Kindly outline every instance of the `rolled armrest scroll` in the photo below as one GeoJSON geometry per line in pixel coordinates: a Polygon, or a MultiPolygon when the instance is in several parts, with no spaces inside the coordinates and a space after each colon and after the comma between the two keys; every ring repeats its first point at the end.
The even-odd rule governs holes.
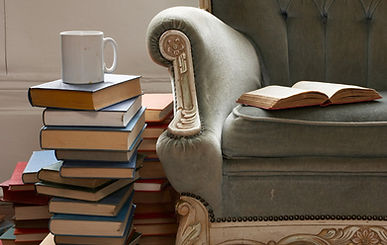
{"type": "Polygon", "coordinates": [[[167,30],[160,38],[159,44],[160,46],[160,51],[164,58],[173,62],[174,77],[175,97],[176,102],[175,109],[175,115],[173,120],[168,127],[168,132],[177,136],[191,136],[200,133],[200,129],[201,127],[197,101],[192,58],[190,42],[187,36],[179,30],[167,30]]]}

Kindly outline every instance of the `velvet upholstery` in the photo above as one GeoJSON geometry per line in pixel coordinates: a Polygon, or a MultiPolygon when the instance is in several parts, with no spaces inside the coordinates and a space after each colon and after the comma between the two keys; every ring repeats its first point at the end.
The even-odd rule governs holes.
{"type": "Polygon", "coordinates": [[[386,20],[387,0],[212,0],[213,15],[197,8],[178,7],[165,10],[154,17],[148,28],[147,43],[150,55],[155,62],[168,68],[172,64],[162,57],[159,48],[159,38],[165,31],[173,29],[181,31],[187,35],[191,43],[197,98],[202,127],[200,134],[190,137],[175,137],[165,132],[158,139],[157,152],[172,185],[180,192],[191,192],[204,198],[213,207],[216,216],[334,214],[387,215],[386,198],[382,197],[387,185],[387,141],[385,136],[387,128],[387,101],[342,105],[332,105],[325,108],[313,107],[274,112],[237,105],[234,101],[243,93],[269,84],[290,85],[299,80],[312,80],[353,84],[372,87],[378,90],[386,97],[387,81],[387,25],[386,20]]]}

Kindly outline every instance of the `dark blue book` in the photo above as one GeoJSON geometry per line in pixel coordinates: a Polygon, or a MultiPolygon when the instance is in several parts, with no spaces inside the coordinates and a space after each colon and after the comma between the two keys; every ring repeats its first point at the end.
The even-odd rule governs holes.
{"type": "Polygon", "coordinates": [[[83,215],[109,216],[116,216],[126,202],[132,202],[134,192],[133,189],[133,184],[130,184],[106,197],[97,202],[85,201],[73,199],[54,197],[50,200],[49,205],[49,209],[50,213],[72,214],[83,215]]]}
{"type": "Polygon", "coordinates": [[[139,95],[142,94],[140,80],[140,76],[136,76],[112,74],[105,74],[105,81],[100,83],[90,84],[65,84],[61,79],[31,87],[28,92],[29,100],[32,106],[58,108],[89,110],[99,110],[106,107],[139,95]]]}
{"type": "Polygon", "coordinates": [[[61,234],[62,235],[73,235],[96,236],[122,236],[125,232],[126,225],[131,222],[133,215],[131,215],[131,211],[134,206],[131,202],[126,202],[125,204],[117,215],[112,217],[102,216],[75,215],[67,214],[54,214],[51,219],[49,227],[50,231],[55,235],[61,234]]]}
{"type": "Polygon", "coordinates": [[[121,151],[129,150],[132,145],[138,136],[145,127],[145,118],[144,114],[145,110],[143,106],[131,120],[125,128],[99,127],[75,127],[49,126],[43,127],[41,131],[40,138],[41,148],[46,149],[73,149],[96,150],[123,150],[121,151]]]}
{"type": "Polygon", "coordinates": [[[52,150],[45,150],[41,151],[34,151],[31,156],[23,172],[22,177],[23,183],[35,183],[39,181],[38,176],[38,172],[43,168],[58,162],[58,161],[55,156],[55,152],[52,150]]]}
{"type": "Polygon", "coordinates": [[[136,152],[128,162],[118,162],[96,161],[64,161],[60,170],[60,176],[67,178],[94,178],[92,179],[101,178],[108,178],[115,179],[130,178],[134,178],[136,171],[141,166],[143,161],[143,157],[138,158],[136,152]]]}
{"type": "MultiPolygon", "coordinates": [[[[95,236],[75,235],[63,235],[55,234],[55,244],[85,244],[90,245],[88,244],[104,245],[108,244],[109,245],[118,245],[127,244],[125,243],[129,238],[131,242],[137,240],[141,234],[134,232],[133,225],[133,219],[135,208],[133,205],[130,215],[130,219],[127,223],[123,236],[107,236],[99,235],[95,236]]],[[[128,243],[131,244],[133,243],[128,243]]]]}
{"type": "Polygon", "coordinates": [[[126,127],[129,122],[136,113],[141,107],[142,99],[141,101],[142,96],[138,96],[105,108],[100,110],[100,111],[82,110],[56,109],[50,108],[45,109],[43,113],[43,121],[44,125],[49,126],[84,126],[107,127],[126,127]]]}

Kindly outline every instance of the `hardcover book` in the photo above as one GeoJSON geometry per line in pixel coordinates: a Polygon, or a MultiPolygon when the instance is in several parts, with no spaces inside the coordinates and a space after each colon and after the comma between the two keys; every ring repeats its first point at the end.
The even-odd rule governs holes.
{"type": "Polygon", "coordinates": [[[111,179],[102,178],[98,179],[84,178],[63,178],[60,174],[60,170],[62,166],[63,162],[61,161],[43,168],[39,171],[38,176],[39,180],[43,181],[44,182],[50,182],[54,183],[61,184],[76,186],[90,188],[97,188],[111,181],[111,179]]]}
{"type": "Polygon", "coordinates": [[[143,103],[142,103],[147,109],[145,113],[145,118],[146,122],[160,122],[165,120],[168,116],[172,114],[173,110],[173,95],[169,93],[170,94],[144,94],[142,97],[143,103]]]}
{"type": "Polygon", "coordinates": [[[33,151],[33,152],[23,172],[22,177],[24,183],[35,183],[39,181],[38,177],[38,173],[42,168],[53,164],[58,162],[58,161],[55,156],[55,154],[53,150],[45,150],[43,151],[33,151]]]}
{"type": "Polygon", "coordinates": [[[136,177],[132,179],[123,179],[115,180],[97,188],[93,189],[92,188],[76,187],[67,185],[63,185],[46,182],[40,182],[36,183],[36,188],[38,193],[46,195],[75,199],[89,201],[98,201],[118,190],[128,185],[138,179],[138,176],[134,176],[136,177]]]}
{"type": "Polygon", "coordinates": [[[1,186],[3,192],[3,196],[1,199],[1,201],[23,204],[41,205],[45,205],[48,203],[49,197],[44,195],[38,195],[36,191],[35,190],[21,191],[14,191],[10,190],[9,181],[11,180],[8,180],[1,183],[0,184],[0,188],[1,186]]]}
{"type": "Polygon", "coordinates": [[[121,151],[107,150],[77,150],[59,149],[55,150],[56,155],[57,159],[63,160],[82,161],[97,161],[120,162],[128,162],[137,151],[136,150],[142,141],[142,134],[141,131],[135,140],[128,150],[121,151]]]}
{"type": "Polygon", "coordinates": [[[133,224],[134,207],[133,207],[130,214],[130,221],[126,225],[124,234],[121,236],[106,236],[100,235],[96,236],[74,235],[65,235],[55,234],[55,242],[58,244],[83,244],[87,245],[91,244],[102,245],[109,245],[138,244],[133,242],[137,241],[141,234],[134,231],[133,224]]]}
{"type": "Polygon", "coordinates": [[[48,205],[27,205],[29,206],[23,205],[15,205],[14,208],[15,215],[14,218],[16,220],[34,220],[49,219],[51,216],[48,209],[48,205]]]}
{"type": "Polygon", "coordinates": [[[44,110],[43,115],[43,121],[44,125],[49,126],[86,126],[109,127],[124,127],[128,124],[130,120],[136,113],[141,107],[141,95],[130,99],[102,109],[98,111],[84,110],[79,110],[57,109],[48,108],[44,110]]]}
{"type": "Polygon", "coordinates": [[[167,179],[138,179],[134,184],[134,190],[137,191],[156,192],[162,191],[169,183],[167,179]]]}
{"type": "Polygon", "coordinates": [[[49,205],[49,210],[51,213],[74,214],[85,215],[108,216],[116,216],[126,202],[132,202],[133,196],[133,185],[131,184],[123,188],[104,198],[97,202],[83,201],[81,200],[64,198],[54,197],[50,200],[49,205]]]}
{"type": "Polygon", "coordinates": [[[332,83],[309,81],[299,81],[291,87],[273,85],[242,94],[237,101],[239,103],[257,107],[270,110],[320,105],[325,106],[331,104],[343,104],[370,101],[382,98],[374,89],[366,88],[358,86],[332,83]]]}
{"type": "Polygon", "coordinates": [[[74,109],[93,110],[99,110],[106,107],[128,99],[137,96],[141,94],[140,76],[121,75],[113,74],[105,74],[105,81],[100,83],[78,85],[80,84],[67,84],[62,82],[62,80],[58,80],[31,87],[28,92],[29,99],[32,106],[74,109]]]}
{"type": "Polygon", "coordinates": [[[95,161],[65,161],[62,166],[59,174],[63,177],[80,178],[109,178],[114,179],[129,178],[133,178],[137,169],[141,164],[143,160],[140,156],[138,159],[135,153],[128,162],[117,162],[95,161]]]}
{"type": "Polygon", "coordinates": [[[125,232],[127,224],[132,222],[133,215],[131,211],[134,206],[131,202],[127,202],[116,216],[111,217],[101,216],[76,215],[62,214],[55,214],[51,219],[49,227],[51,232],[55,235],[74,235],[97,236],[122,236],[125,232]]]}
{"type": "Polygon", "coordinates": [[[16,243],[20,242],[35,241],[41,241],[46,237],[49,232],[50,231],[46,228],[36,229],[19,228],[15,228],[14,233],[16,240],[15,238],[16,243]]]}
{"type": "Polygon", "coordinates": [[[8,184],[9,186],[9,190],[14,191],[34,191],[35,189],[34,185],[32,184],[24,184],[22,180],[22,175],[25,168],[27,164],[27,162],[18,162],[15,167],[8,184]]]}
{"type": "Polygon", "coordinates": [[[166,176],[165,172],[161,163],[158,159],[153,159],[145,158],[142,164],[142,166],[139,170],[139,175],[140,173],[141,178],[147,179],[152,178],[166,178],[166,176]]]}
{"type": "Polygon", "coordinates": [[[99,127],[65,127],[47,126],[42,128],[40,138],[41,148],[46,149],[73,149],[96,150],[117,150],[128,151],[138,136],[145,128],[145,119],[144,114],[145,108],[141,108],[132,119],[125,128],[99,127]]]}

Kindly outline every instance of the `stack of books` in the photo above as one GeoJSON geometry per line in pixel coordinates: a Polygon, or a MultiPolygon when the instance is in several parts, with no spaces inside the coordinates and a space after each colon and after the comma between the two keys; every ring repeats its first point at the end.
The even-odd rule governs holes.
{"type": "Polygon", "coordinates": [[[141,178],[134,183],[134,202],[137,206],[134,217],[134,225],[137,231],[142,233],[141,244],[174,244],[177,228],[177,222],[174,210],[175,202],[178,196],[174,189],[170,185],[167,180],[161,163],[156,152],[156,143],[158,138],[166,129],[173,116],[173,99],[172,94],[144,94],[142,99],[144,108],[146,106],[145,119],[147,126],[143,134],[143,143],[139,146],[139,151],[146,156],[139,171],[141,178]]]}
{"type": "Polygon", "coordinates": [[[50,220],[49,227],[51,234],[45,241],[54,241],[60,244],[134,244],[141,234],[135,232],[133,226],[133,218],[135,207],[133,203],[133,182],[139,178],[138,169],[142,162],[143,158],[137,156],[137,150],[142,141],[142,134],[145,128],[145,108],[141,106],[141,95],[140,76],[105,74],[105,81],[101,83],[82,85],[67,84],[58,80],[29,88],[29,98],[32,106],[46,107],[43,113],[43,127],[40,134],[40,143],[42,149],[55,155],[55,162],[49,165],[43,166],[38,173],[37,177],[40,181],[34,185],[38,193],[53,196],[48,205],[49,210],[53,215],[50,220]]]}
{"type": "Polygon", "coordinates": [[[38,244],[45,238],[49,232],[48,227],[49,219],[51,216],[48,209],[49,196],[39,195],[35,190],[34,184],[36,181],[31,178],[26,178],[24,173],[28,172],[31,176],[33,173],[33,167],[38,159],[33,154],[28,162],[18,162],[10,179],[0,184],[3,191],[2,201],[13,203],[14,213],[13,221],[14,225],[7,230],[0,238],[0,239],[4,245],[17,244],[31,245],[38,244]]]}

